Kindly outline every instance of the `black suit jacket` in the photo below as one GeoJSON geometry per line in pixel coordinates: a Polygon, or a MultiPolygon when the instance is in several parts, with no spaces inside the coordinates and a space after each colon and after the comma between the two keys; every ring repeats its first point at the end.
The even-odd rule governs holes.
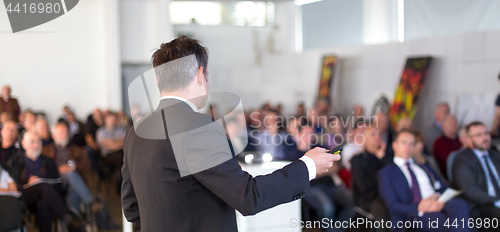
{"type": "Polygon", "coordinates": [[[307,166],[301,161],[296,161],[268,175],[253,177],[242,170],[236,159],[232,157],[223,129],[212,128],[183,139],[188,154],[192,151],[202,152],[193,157],[187,156],[182,160],[175,153],[172,137],[180,132],[174,130],[191,130],[211,123],[213,119],[209,116],[194,112],[186,103],[171,99],[163,99],[155,112],[140,123],[135,131],[133,127],[127,133],[124,146],[124,164],[122,168],[123,180],[121,196],[125,216],[130,222],[140,223],[142,231],[223,231],[237,231],[235,209],[244,215],[252,215],[280,204],[301,198],[310,189],[307,166]],[[221,154],[229,157],[225,162],[201,171],[182,176],[178,166],[190,168],[188,163],[209,160],[221,154]],[[165,139],[148,139],[138,136],[153,127],[166,127],[165,139]]]}
{"type": "MultiPolygon", "coordinates": [[[[452,187],[464,191],[462,195],[465,199],[474,204],[479,205],[493,205],[495,201],[500,200],[498,197],[492,197],[488,195],[487,181],[485,171],[472,149],[468,148],[457,154],[453,162],[452,169],[453,176],[452,187]]],[[[496,167],[497,173],[500,173],[500,158],[499,154],[491,150],[488,151],[491,160],[495,167],[496,167]]]]}
{"type": "Polygon", "coordinates": [[[353,195],[354,197],[355,205],[366,211],[370,212],[370,206],[374,200],[378,197],[377,177],[377,173],[385,164],[383,160],[379,159],[374,155],[366,151],[364,153],[354,156],[351,160],[351,167],[353,195]]]}

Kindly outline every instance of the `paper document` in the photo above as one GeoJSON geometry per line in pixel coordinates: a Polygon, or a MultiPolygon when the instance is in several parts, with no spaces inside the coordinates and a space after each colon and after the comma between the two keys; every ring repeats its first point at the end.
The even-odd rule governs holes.
{"type": "Polygon", "coordinates": [[[30,187],[41,183],[54,184],[61,183],[61,179],[59,178],[52,178],[54,179],[46,178],[39,178],[37,181],[23,185],[24,190],[25,189],[30,187]]]}
{"type": "Polygon", "coordinates": [[[12,196],[18,198],[22,195],[20,192],[14,191],[12,192],[0,192],[0,196],[12,196]]]}
{"type": "Polygon", "coordinates": [[[447,202],[458,195],[462,193],[462,191],[456,190],[449,188],[447,188],[443,194],[438,198],[438,201],[445,203],[447,202]]]}

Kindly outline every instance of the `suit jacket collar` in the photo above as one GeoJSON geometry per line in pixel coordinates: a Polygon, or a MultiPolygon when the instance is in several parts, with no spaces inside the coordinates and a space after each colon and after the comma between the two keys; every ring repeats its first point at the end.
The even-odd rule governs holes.
{"type": "Polygon", "coordinates": [[[160,99],[163,100],[172,99],[181,101],[187,104],[194,112],[198,112],[198,108],[190,101],[184,98],[177,96],[164,96],[160,99]]]}
{"type": "MultiPolygon", "coordinates": [[[[171,98],[163,98],[165,99],[161,99],[156,110],[154,111],[159,111],[166,108],[171,107],[181,107],[186,108],[190,110],[194,110],[188,103],[179,99],[171,98]]],[[[197,112],[196,110],[195,112],[197,112]]]]}

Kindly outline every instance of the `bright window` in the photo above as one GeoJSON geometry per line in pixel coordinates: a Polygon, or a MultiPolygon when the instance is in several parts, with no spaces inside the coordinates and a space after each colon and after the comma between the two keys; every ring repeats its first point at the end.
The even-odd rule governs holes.
{"type": "Polygon", "coordinates": [[[270,2],[246,1],[220,2],[208,1],[171,1],[169,8],[171,24],[187,24],[210,25],[225,25],[248,26],[273,26],[275,22],[275,10],[274,3],[270,2]]]}

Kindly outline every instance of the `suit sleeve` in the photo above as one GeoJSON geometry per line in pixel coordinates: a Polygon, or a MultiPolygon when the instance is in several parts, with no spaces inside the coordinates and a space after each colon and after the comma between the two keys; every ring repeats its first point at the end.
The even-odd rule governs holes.
{"type": "MultiPolygon", "coordinates": [[[[140,218],[138,202],[135,193],[130,177],[130,173],[128,167],[128,162],[125,155],[123,165],[121,170],[123,181],[122,179],[121,194],[121,198],[124,215],[129,222],[138,223],[140,222],[140,218]]],[[[126,149],[126,147],[123,148],[126,149]]]]}
{"type": "Polygon", "coordinates": [[[477,184],[475,179],[475,175],[474,171],[471,166],[471,162],[467,160],[467,156],[463,153],[461,153],[456,156],[452,166],[453,180],[459,189],[464,191],[463,194],[467,198],[473,202],[480,205],[493,205],[497,199],[493,197],[489,196],[487,192],[482,190],[477,184]]]}
{"type": "Polygon", "coordinates": [[[186,162],[188,167],[193,165],[199,168],[199,163],[214,163],[213,160],[226,160],[218,164],[198,172],[192,172],[193,177],[201,183],[229,205],[237,210],[244,215],[253,215],[259,212],[281,204],[293,201],[299,199],[309,192],[310,188],[308,171],[304,162],[299,160],[292,163],[281,169],[277,170],[271,174],[253,177],[248,173],[243,171],[236,159],[232,157],[228,146],[226,137],[222,129],[218,124],[209,122],[205,115],[200,115],[193,118],[190,127],[198,128],[200,124],[204,125],[209,124],[213,125],[195,133],[186,135],[184,148],[186,155],[186,162]]]}
{"type": "MultiPolygon", "coordinates": [[[[403,215],[410,217],[414,217],[418,215],[418,203],[413,203],[409,204],[400,202],[398,198],[395,193],[397,186],[394,186],[391,182],[391,174],[389,169],[383,167],[378,173],[378,190],[380,195],[384,201],[390,212],[403,215]]],[[[407,183],[402,183],[405,184],[407,183]]]]}

